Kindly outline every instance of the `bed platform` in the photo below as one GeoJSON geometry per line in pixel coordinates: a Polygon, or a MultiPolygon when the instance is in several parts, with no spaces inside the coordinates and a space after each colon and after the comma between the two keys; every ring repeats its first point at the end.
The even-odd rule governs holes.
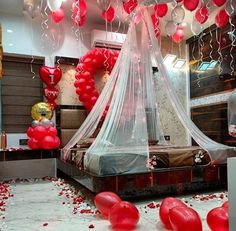
{"type": "Polygon", "coordinates": [[[104,191],[112,191],[118,194],[123,198],[137,198],[149,196],[156,196],[171,195],[193,193],[197,194],[202,191],[221,189],[226,189],[227,185],[227,169],[226,165],[208,166],[197,166],[177,168],[168,168],[156,169],[151,171],[129,174],[125,174],[105,176],[98,176],[82,169],[71,163],[58,159],[57,166],[59,170],[68,175],[95,194],[96,193],[104,191]]]}

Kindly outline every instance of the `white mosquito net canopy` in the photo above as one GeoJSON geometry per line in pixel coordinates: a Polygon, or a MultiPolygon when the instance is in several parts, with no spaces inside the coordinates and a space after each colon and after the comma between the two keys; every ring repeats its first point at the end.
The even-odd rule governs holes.
{"type": "MultiPolygon", "coordinates": [[[[140,6],[132,18],[127,35],[126,39],[123,45],[117,61],[103,90],[97,102],[82,125],[73,137],[63,149],[64,159],[68,159],[70,154],[69,150],[82,140],[85,140],[92,136],[98,126],[100,120],[107,105],[109,105],[109,109],[99,133],[90,148],[86,151],[85,158],[85,167],[91,169],[96,168],[102,157],[103,159],[117,156],[115,172],[120,173],[132,169],[137,172],[144,167],[149,156],[149,140],[158,140],[160,145],[164,144],[161,122],[158,112],[162,109],[158,107],[151,60],[155,60],[164,87],[163,91],[166,91],[170,101],[184,127],[201,148],[207,151],[210,155],[211,159],[219,163],[225,163],[227,158],[236,154],[235,148],[220,144],[214,141],[202,133],[189,117],[183,107],[172,85],[170,78],[163,61],[159,44],[155,36],[153,27],[149,13],[145,6],[140,6]],[[142,28],[141,39],[137,35],[137,26],[142,23],[142,28]]],[[[107,165],[113,164],[108,161],[107,165]]]]}

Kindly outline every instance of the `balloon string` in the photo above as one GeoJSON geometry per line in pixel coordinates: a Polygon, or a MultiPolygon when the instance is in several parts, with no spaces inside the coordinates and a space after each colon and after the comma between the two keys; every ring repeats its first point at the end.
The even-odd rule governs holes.
{"type": "MultiPolygon", "coordinates": [[[[30,72],[33,74],[32,79],[34,79],[36,75],[36,74],[33,69],[33,65],[34,59],[32,48],[31,49],[31,57],[30,68],[30,72]]],[[[31,29],[30,33],[31,35],[31,41],[33,41],[33,21],[32,17],[30,23],[31,29]]]]}
{"type": "Polygon", "coordinates": [[[57,60],[57,68],[61,67],[60,66],[60,62],[61,58],[60,56],[57,60]]]}
{"type": "MultiPolygon", "coordinates": [[[[232,18],[231,16],[229,21],[230,23],[231,31],[229,32],[231,36],[232,41],[231,45],[230,54],[231,60],[230,64],[231,72],[231,76],[234,76],[234,61],[233,50],[235,46],[236,37],[235,34],[235,29],[236,31],[234,23],[232,22],[232,18]]],[[[234,10],[235,10],[233,5],[232,0],[230,0],[230,4],[231,10],[230,15],[232,16],[234,12],[234,10]]]]}
{"type": "Polygon", "coordinates": [[[80,11],[79,2],[81,0],[77,0],[75,3],[75,8],[77,9],[75,19],[75,21],[79,23],[81,19],[80,15],[80,11]]]}
{"type": "MultiPolygon", "coordinates": [[[[117,31],[113,31],[116,33],[120,30],[121,22],[120,16],[117,14],[116,15],[117,20],[118,18],[118,26],[116,30],[117,31]]],[[[119,0],[116,0],[116,4],[115,11],[116,13],[117,11],[119,7],[119,0]]]]}
{"type": "Polygon", "coordinates": [[[211,28],[209,32],[210,34],[210,43],[209,41],[210,51],[209,56],[211,60],[212,62],[213,60],[213,55],[212,57],[213,51],[213,44],[212,46],[213,38],[212,30],[211,28]]]}
{"type": "Polygon", "coordinates": [[[218,44],[218,50],[217,51],[219,55],[218,60],[220,71],[220,75],[222,73],[223,69],[222,68],[222,64],[223,58],[221,50],[221,43],[220,42],[221,34],[218,34],[218,28],[216,31],[216,40],[218,44]]]}
{"type": "MultiPolygon", "coordinates": [[[[104,44],[107,49],[108,50],[105,50],[104,54],[105,60],[104,61],[104,65],[107,71],[109,67],[109,65],[108,61],[109,57],[108,46],[105,44],[104,44]]],[[[106,34],[106,42],[108,39],[108,29],[107,26],[108,28],[107,20],[105,20],[106,34]]]]}

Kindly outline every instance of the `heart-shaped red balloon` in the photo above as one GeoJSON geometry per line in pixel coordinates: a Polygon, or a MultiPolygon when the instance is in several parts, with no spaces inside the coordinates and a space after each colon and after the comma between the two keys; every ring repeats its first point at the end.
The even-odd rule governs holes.
{"type": "Polygon", "coordinates": [[[226,0],[213,0],[213,3],[217,6],[219,7],[223,6],[226,2],[226,0]]]}
{"type": "Polygon", "coordinates": [[[160,17],[163,17],[167,14],[168,10],[168,5],[165,3],[161,3],[154,5],[154,10],[156,15],[160,17]]]}
{"type": "Polygon", "coordinates": [[[169,215],[170,209],[171,209],[177,206],[179,207],[179,206],[183,207],[185,206],[187,207],[182,201],[176,198],[171,197],[167,197],[162,201],[159,212],[159,216],[161,221],[167,229],[171,229],[172,227],[169,219],[169,215]]]}
{"type": "Polygon", "coordinates": [[[131,203],[126,201],[122,201],[120,202],[115,204],[111,209],[109,215],[109,221],[110,221],[113,228],[119,230],[133,230],[137,224],[139,220],[139,216],[140,217],[138,209],[131,203]]]}
{"type": "Polygon", "coordinates": [[[54,88],[61,79],[62,76],[62,72],[60,68],[59,67],[55,67],[41,66],[39,69],[39,74],[42,81],[50,88],[54,88]]]}
{"type": "Polygon", "coordinates": [[[228,208],[222,207],[218,207],[213,209],[207,214],[207,223],[211,230],[212,231],[229,231],[229,219],[228,208]]]}
{"type": "MultiPolygon", "coordinates": [[[[101,15],[104,20],[110,23],[115,19],[115,11],[113,7],[111,6],[105,11],[103,11],[101,15]]],[[[86,62],[85,60],[84,63],[86,62]]]]}
{"type": "Polygon", "coordinates": [[[221,10],[216,14],[215,19],[215,23],[217,26],[218,27],[221,29],[223,29],[228,23],[230,18],[228,12],[225,10],[223,9],[221,10]]]}
{"type": "Polygon", "coordinates": [[[65,14],[64,16],[64,11],[62,9],[58,9],[58,10],[52,12],[51,17],[54,22],[57,23],[61,22],[64,18],[65,14]]]}
{"type": "Polygon", "coordinates": [[[195,19],[201,24],[203,24],[208,20],[209,14],[207,7],[203,6],[201,7],[196,11],[195,15],[195,19]]]}
{"type": "Polygon", "coordinates": [[[198,214],[195,210],[191,208],[186,206],[182,207],[178,207],[178,206],[171,209],[170,210],[169,215],[169,219],[171,224],[174,231],[202,231],[202,223],[200,218],[198,214]]]}
{"type": "Polygon", "coordinates": [[[52,101],[56,100],[56,97],[57,99],[59,93],[58,89],[54,88],[50,88],[46,87],[48,88],[44,88],[44,94],[46,98],[50,101],[52,101]]]}
{"type": "Polygon", "coordinates": [[[194,11],[197,7],[199,3],[199,0],[184,0],[183,4],[184,4],[185,9],[189,10],[190,11],[194,11]]]}
{"type": "Polygon", "coordinates": [[[129,0],[125,2],[123,2],[123,7],[126,13],[130,14],[137,6],[138,5],[138,1],[136,0],[129,0]]]}
{"type": "Polygon", "coordinates": [[[104,218],[108,218],[108,217],[110,210],[116,203],[121,202],[121,201],[120,197],[116,194],[112,192],[102,192],[98,194],[97,194],[94,199],[94,203],[96,207],[104,218]]]}

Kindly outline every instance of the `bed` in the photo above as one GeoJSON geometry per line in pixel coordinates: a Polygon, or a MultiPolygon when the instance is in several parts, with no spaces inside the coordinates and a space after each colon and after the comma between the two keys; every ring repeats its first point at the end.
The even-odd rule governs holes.
{"type": "MultiPolygon", "coordinates": [[[[58,160],[58,169],[69,176],[91,191],[95,193],[103,191],[112,191],[117,193],[123,198],[130,198],[146,196],[151,196],[155,194],[162,195],[166,195],[192,192],[201,190],[225,188],[227,183],[227,174],[226,165],[220,165],[214,166],[210,164],[210,159],[208,153],[202,149],[196,146],[191,147],[169,146],[161,146],[151,142],[149,147],[150,153],[150,157],[149,162],[151,166],[151,171],[146,167],[147,159],[145,156],[138,158],[140,168],[129,170],[127,163],[129,158],[134,159],[134,154],[126,155],[125,159],[119,155],[115,156],[113,154],[100,158],[98,155],[91,168],[85,168],[85,154],[94,139],[92,138],[86,143],[82,143],[70,150],[70,159],[65,162],[63,159],[58,160]],[[126,170],[119,172],[119,165],[126,166],[126,170]]],[[[73,135],[81,125],[87,116],[85,109],[81,106],[59,106],[57,110],[57,126],[63,146],[73,135]]]]}
{"type": "MultiPolygon", "coordinates": [[[[114,153],[104,155],[100,155],[100,153],[91,153],[86,151],[93,142],[94,138],[90,138],[86,143],[79,143],[76,148],[71,149],[70,162],[74,164],[78,167],[98,176],[105,176],[121,174],[126,174],[141,173],[149,171],[147,167],[147,160],[152,170],[168,168],[175,168],[189,166],[206,166],[211,162],[207,152],[197,146],[188,147],[182,146],[163,146],[156,144],[150,144],[149,149],[149,161],[145,155],[139,155],[134,152],[123,150],[119,150],[114,153]],[[91,154],[92,156],[89,166],[86,164],[86,160],[90,159],[91,154]],[[130,168],[130,163],[135,162],[135,168],[130,168]],[[124,158],[124,153],[127,153],[124,158]]],[[[64,146],[74,134],[84,121],[87,115],[85,109],[82,107],[67,108],[60,107],[58,114],[58,119],[62,146],[64,146]]]]}

